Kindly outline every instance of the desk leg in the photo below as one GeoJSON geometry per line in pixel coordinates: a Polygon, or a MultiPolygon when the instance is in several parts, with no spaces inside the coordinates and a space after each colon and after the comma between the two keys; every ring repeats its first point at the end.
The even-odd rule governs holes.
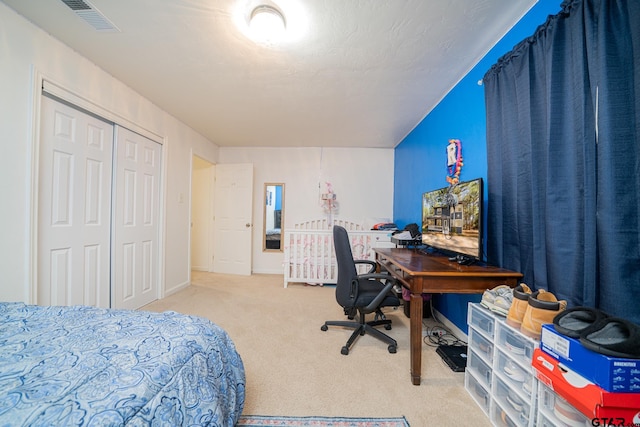
{"type": "Polygon", "coordinates": [[[411,363],[411,379],[413,385],[420,385],[421,379],[421,364],[422,342],[422,327],[423,305],[423,299],[421,294],[414,294],[412,293],[410,297],[410,341],[411,363]]]}

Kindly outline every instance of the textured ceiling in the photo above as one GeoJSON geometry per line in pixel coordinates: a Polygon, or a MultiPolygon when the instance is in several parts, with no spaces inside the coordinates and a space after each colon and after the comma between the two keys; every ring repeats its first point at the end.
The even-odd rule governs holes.
{"type": "Polygon", "coordinates": [[[526,13],[536,0],[144,0],[88,0],[121,31],[97,32],[79,18],[61,0],[1,0],[6,4],[168,112],[220,146],[258,146],[395,147],[499,39],[526,13]],[[286,15],[289,40],[270,46],[256,44],[244,34],[247,16],[259,3],[275,3],[286,15]]]}

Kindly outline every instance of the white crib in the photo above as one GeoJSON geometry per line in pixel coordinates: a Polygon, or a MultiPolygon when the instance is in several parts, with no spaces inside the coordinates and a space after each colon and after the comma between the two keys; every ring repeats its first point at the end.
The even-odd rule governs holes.
{"type": "MultiPolygon", "coordinates": [[[[284,288],[288,287],[288,283],[302,283],[318,285],[327,284],[335,284],[337,280],[337,267],[333,244],[332,228],[333,224],[343,226],[348,232],[354,259],[361,260],[375,260],[373,248],[394,246],[390,241],[390,231],[365,230],[360,224],[350,221],[335,219],[331,225],[326,219],[307,221],[295,224],[293,228],[284,230],[284,288]]],[[[366,266],[361,266],[359,272],[363,272],[367,270],[366,266]]]]}

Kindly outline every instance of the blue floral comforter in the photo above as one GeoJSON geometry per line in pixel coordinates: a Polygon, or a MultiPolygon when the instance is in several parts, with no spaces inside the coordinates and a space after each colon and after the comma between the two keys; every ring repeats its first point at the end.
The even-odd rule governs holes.
{"type": "Polygon", "coordinates": [[[219,327],[206,319],[171,312],[155,313],[141,311],[113,310],[82,306],[66,307],[48,307],[11,303],[0,303],[0,426],[216,426],[233,426],[242,412],[245,396],[245,375],[243,363],[227,333],[219,327]]]}

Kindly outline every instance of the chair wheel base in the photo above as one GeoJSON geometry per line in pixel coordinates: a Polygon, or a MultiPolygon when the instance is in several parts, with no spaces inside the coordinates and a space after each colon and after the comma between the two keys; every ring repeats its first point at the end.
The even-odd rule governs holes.
{"type": "Polygon", "coordinates": [[[350,354],[349,353],[349,348],[347,346],[343,346],[341,350],[341,354],[346,355],[350,354]]]}
{"type": "Polygon", "coordinates": [[[392,354],[397,352],[397,349],[395,345],[389,345],[388,348],[389,353],[393,353],[392,354]]]}
{"type": "Polygon", "coordinates": [[[392,328],[393,327],[389,324],[387,325],[386,325],[383,327],[387,330],[391,330],[392,328]]]}
{"type": "Polygon", "coordinates": [[[321,328],[322,331],[326,331],[328,330],[328,326],[326,325],[322,325],[321,328]]]}

